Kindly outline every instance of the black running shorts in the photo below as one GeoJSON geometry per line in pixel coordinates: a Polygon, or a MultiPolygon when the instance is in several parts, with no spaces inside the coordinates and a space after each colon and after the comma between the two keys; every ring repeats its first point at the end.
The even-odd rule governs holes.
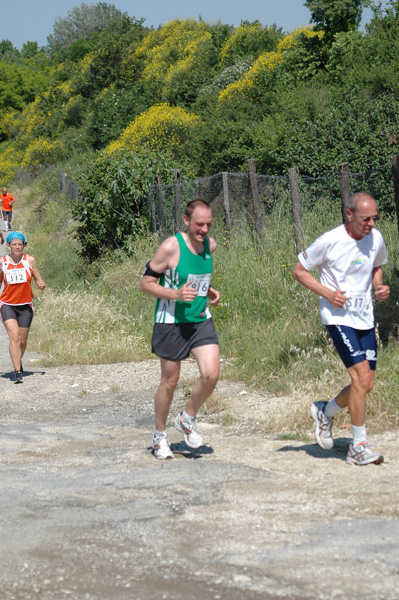
{"type": "Polygon", "coordinates": [[[169,324],[159,323],[154,324],[152,340],[152,352],[161,358],[172,361],[181,361],[189,356],[191,349],[206,345],[218,344],[218,338],[212,318],[208,320],[196,323],[169,324]]]}
{"type": "Polygon", "coordinates": [[[17,320],[19,327],[30,328],[33,317],[33,309],[30,304],[18,305],[14,305],[2,304],[0,310],[0,314],[3,324],[6,320],[13,319],[17,320]]]}

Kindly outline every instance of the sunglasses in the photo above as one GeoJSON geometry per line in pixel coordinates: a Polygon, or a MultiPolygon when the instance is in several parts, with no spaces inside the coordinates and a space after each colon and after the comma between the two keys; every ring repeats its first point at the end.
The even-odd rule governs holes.
{"type": "Polygon", "coordinates": [[[380,217],[378,215],[367,217],[365,217],[361,218],[364,223],[370,222],[372,219],[375,223],[376,222],[378,221],[380,217]]]}

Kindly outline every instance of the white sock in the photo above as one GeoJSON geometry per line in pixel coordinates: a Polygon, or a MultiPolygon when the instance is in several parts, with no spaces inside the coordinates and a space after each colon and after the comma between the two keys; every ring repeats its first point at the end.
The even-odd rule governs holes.
{"type": "Polygon", "coordinates": [[[335,414],[341,410],[341,407],[336,403],[336,399],[335,398],[326,404],[326,405],[324,413],[325,413],[326,417],[330,418],[334,418],[335,414]]]}
{"type": "Polygon", "coordinates": [[[4,221],[4,226],[5,230],[8,230],[8,221],[4,221]]]}
{"type": "Polygon", "coordinates": [[[355,446],[366,442],[366,430],[365,425],[360,426],[356,426],[352,425],[353,439],[353,446],[355,446]]]}
{"type": "Polygon", "coordinates": [[[167,434],[165,430],[163,431],[155,430],[154,432],[154,436],[157,437],[166,437],[167,435],[167,434]]]}
{"type": "Polygon", "coordinates": [[[182,420],[184,421],[188,421],[193,419],[196,418],[192,416],[187,414],[185,410],[183,410],[182,415],[182,420]]]}

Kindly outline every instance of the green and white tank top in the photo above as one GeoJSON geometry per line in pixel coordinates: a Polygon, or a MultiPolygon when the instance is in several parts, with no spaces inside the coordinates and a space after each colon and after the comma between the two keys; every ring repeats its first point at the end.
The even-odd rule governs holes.
{"type": "Polygon", "coordinates": [[[192,323],[204,321],[211,317],[210,311],[207,302],[207,296],[211,280],[213,261],[209,248],[209,243],[207,237],[204,241],[204,250],[202,254],[198,255],[191,252],[187,246],[181,233],[177,233],[176,236],[179,244],[180,254],[179,262],[176,268],[166,270],[161,276],[159,283],[166,288],[175,289],[179,289],[188,281],[192,282],[190,287],[195,287],[198,291],[198,295],[193,302],[185,302],[166,299],[158,299],[156,304],[155,315],[155,323],[192,323]]]}

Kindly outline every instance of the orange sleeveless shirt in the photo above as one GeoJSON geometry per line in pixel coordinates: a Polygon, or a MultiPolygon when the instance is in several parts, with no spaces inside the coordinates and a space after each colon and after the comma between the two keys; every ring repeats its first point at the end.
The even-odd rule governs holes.
{"type": "Polygon", "coordinates": [[[9,256],[3,256],[3,265],[1,271],[1,283],[4,283],[4,289],[0,296],[0,302],[5,304],[20,305],[32,303],[33,293],[31,285],[32,273],[34,272],[28,262],[27,255],[23,254],[22,258],[18,264],[14,264],[9,256]]]}

